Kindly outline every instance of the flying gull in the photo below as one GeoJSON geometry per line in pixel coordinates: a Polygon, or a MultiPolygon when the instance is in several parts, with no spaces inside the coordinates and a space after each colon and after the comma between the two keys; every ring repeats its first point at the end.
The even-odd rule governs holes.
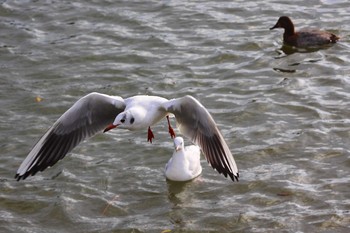
{"type": "Polygon", "coordinates": [[[111,96],[94,92],[87,95],[78,100],[75,104],[62,115],[34,146],[22,163],[18,169],[15,177],[18,181],[52,166],[60,160],[83,140],[94,135],[99,132],[105,132],[114,128],[118,128],[132,130],[141,130],[148,129],[148,141],[152,142],[154,135],[150,127],[166,117],[168,121],[170,135],[173,139],[175,135],[169,121],[169,115],[174,114],[179,129],[182,134],[189,138],[192,142],[200,147],[208,162],[216,171],[225,176],[237,181],[239,176],[237,167],[234,159],[224,139],[212,117],[205,107],[197,100],[191,96],[186,96],[179,98],[169,100],[158,96],[138,95],[124,99],[118,96],[111,96]]]}

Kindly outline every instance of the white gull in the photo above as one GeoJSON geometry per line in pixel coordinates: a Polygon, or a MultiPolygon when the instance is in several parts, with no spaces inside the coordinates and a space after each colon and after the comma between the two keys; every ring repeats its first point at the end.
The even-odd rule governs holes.
{"type": "Polygon", "coordinates": [[[193,145],[184,147],[184,141],[182,137],[176,137],[174,140],[174,145],[175,149],[172,156],[168,162],[165,167],[165,175],[169,180],[176,181],[188,181],[193,179],[200,175],[202,171],[202,167],[200,163],[200,149],[197,145],[193,145]]]}
{"type": "Polygon", "coordinates": [[[207,160],[215,170],[226,177],[229,176],[233,181],[238,179],[239,175],[235,161],[223,137],[210,114],[200,102],[191,96],[186,96],[179,98],[168,100],[159,96],[138,95],[124,99],[118,96],[111,96],[94,92],[87,95],[78,100],[75,104],[62,115],[34,146],[18,169],[15,178],[18,180],[24,179],[30,175],[35,175],[38,171],[42,171],[55,164],[87,137],[90,137],[103,130],[107,131],[116,127],[131,130],[139,130],[148,128],[148,141],[152,142],[154,137],[150,127],[166,117],[169,125],[169,132],[172,138],[176,136],[170,125],[168,114],[174,114],[180,132],[201,148],[207,160]]]}

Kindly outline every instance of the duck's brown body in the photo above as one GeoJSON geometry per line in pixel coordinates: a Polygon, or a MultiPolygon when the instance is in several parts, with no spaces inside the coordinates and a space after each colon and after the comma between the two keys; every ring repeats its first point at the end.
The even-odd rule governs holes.
{"type": "Polygon", "coordinates": [[[302,47],[319,46],[337,42],[339,39],[339,37],[329,32],[317,30],[316,29],[308,30],[304,29],[297,32],[295,30],[294,25],[289,17],[285,16],[281,16],[275,25],[270,30],[277,28],[284,28],[283,40],[285,44],[298,47],[302,47]]]}

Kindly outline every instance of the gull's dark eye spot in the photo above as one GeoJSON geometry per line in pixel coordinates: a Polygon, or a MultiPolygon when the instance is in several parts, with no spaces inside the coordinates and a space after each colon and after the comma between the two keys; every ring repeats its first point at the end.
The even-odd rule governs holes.
{"type": "Polygon", "coordinates": [[[125,119],[122,119],[120,120],[122,124],[123,123],[125,122],[125,119]]]}
{"type": "Polygon", "coordinates": [[[130,120],[130,124],[133,124],[135,119],[132,117],[130,120]]]}

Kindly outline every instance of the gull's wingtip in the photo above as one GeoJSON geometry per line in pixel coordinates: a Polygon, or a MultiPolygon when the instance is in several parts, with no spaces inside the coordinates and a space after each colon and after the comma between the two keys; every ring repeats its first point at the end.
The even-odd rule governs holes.
{"type": "Polygon", "coordinates": [[[17,172],[14,178],[15,179],[18,181],[20,181],[22,178],[24,181],[25,177],[24,179],[22,175],[18,175],[20,174],[18,173],[17,172]]]}
{"type": "Polygon", "coordinates": [[[239,173],[236,173],[236,175],[232,174],[231,178],[234,183],[236,179],[237,182],[239,182],[239,178],[238,180],[239,176],[239,173]]]}
{"type": "Polygon", "coordinates": [[[18,173],[17,172],[14,178],[15,179],[18,181],[23,180],[25,180],[28,176],[29,174],[26,173],[21,175],[18,173]]]}
{"type": "Polygon", "coordinates": [[[223,174],[227,179],[227,175],[230,177],[233,182],[239,182],[239,173],[238,172],[235,174],[234,174],[230,172],[226,173],[223,173],[223,174]]]}
{"type": "Polygon", "coordinates": [[[15,175],[14,178],[15,179],[18,181],[23,180],[24,180],[29,176],[31,175],[32,176],[36,174],[36,172],[27,171],[23,173],[19,170],[18,170],[15,175]]]}

